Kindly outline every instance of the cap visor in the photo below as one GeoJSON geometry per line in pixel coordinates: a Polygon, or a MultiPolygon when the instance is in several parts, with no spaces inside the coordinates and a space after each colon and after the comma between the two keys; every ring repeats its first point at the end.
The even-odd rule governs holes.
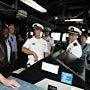
{"type": "Polygon", "coordinates": [[[69,32],[69,34],[78,35],[78,33],[74,32],[69,32]]]}
{"type": "Polygon", "coordinates": [[[34,30],[42,30],[42,28],[40,27],[33,27],[34,30]]]}

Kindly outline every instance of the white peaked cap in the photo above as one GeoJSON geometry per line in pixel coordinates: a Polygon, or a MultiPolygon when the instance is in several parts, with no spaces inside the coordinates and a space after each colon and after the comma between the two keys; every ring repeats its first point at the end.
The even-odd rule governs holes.
{"type": "Polygon", "coordinates": [[[69,26],[68,29],[70,33],[76,33],[80,35],[82,34],[81,30],[78,28],[73,26],[69,26]]]}
{"type": "Polygon", "coordinates": [[[33,29],[36,29],[37,27],[43,30],[44,29],[43,25],[42,25],[38,23],[35,23],[32,25],[33,29]]]}
{"type": "Polygon", "coordinates": [[[50,33],[51,29],[52,28],[47,27],[46,26],[44,30],[47,31],[49,31],[50,33]]]}

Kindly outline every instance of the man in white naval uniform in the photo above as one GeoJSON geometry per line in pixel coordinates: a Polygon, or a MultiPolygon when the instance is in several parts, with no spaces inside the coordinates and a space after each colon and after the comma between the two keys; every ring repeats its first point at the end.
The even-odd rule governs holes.
{"type": "Polygon", "coordinates": [[[46,26],[44,30],[45,36],[42,38],[47,41],[48,51],[49,49],[49,54],[52,54],[54,50],[55,44],[53,38],[51,37],[50,36],[51,29],[47,27],[46,26]]]}
{"type": "Polygon", "coordinates": [[[28,60],[27,64],[33,65],[33,64],[42,59],[43,59],[43,58],[48,56],[48,52],[47,43],[45,40],[40,37],[40,33],[42,32],[43,28],[43,26],[41,24],[37,23],[36,23],[32,25],[34,32],[34,36],[26,41],[23,46],[22,49],[23,52],[27,54],[28,54],[28,60]]]}
{"type": "Polygon", "coordinates": [[[69,32],[69,39],[68,37],[69,41],[69,45],[67,47],[67,51],[68,51],[74,55],[78,58],[80,58],[82,55],[82,50],[80,45],[78,41],[77,40],[79,34],[81,34],[81,32],[77,27],[71,26],[68,28],[69,32]]]}

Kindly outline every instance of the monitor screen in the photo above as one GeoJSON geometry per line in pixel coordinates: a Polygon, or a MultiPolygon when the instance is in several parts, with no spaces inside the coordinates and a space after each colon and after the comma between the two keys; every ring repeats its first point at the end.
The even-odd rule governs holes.
{"type": "Polygon", "coordinates": [[[51,37],[55,40],[60,41],[60,37],[61,33],[51,33],[51,37]]]}
{"type": "Polygon", "coordinates": [[[73,85],[72,84],[73,78],[73,74],[68,73],[64,72],[61,72],[61,82],[69,84],[73,85]]]}

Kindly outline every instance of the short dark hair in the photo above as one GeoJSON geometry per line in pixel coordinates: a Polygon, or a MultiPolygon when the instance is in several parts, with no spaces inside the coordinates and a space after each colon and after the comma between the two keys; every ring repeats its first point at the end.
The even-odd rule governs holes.
{"type": "Polygon", "coordinates": [[[86,33],[85,33],[84,33],[80,36],[84,36],[87,40],[88,36],[86,33]]]}

